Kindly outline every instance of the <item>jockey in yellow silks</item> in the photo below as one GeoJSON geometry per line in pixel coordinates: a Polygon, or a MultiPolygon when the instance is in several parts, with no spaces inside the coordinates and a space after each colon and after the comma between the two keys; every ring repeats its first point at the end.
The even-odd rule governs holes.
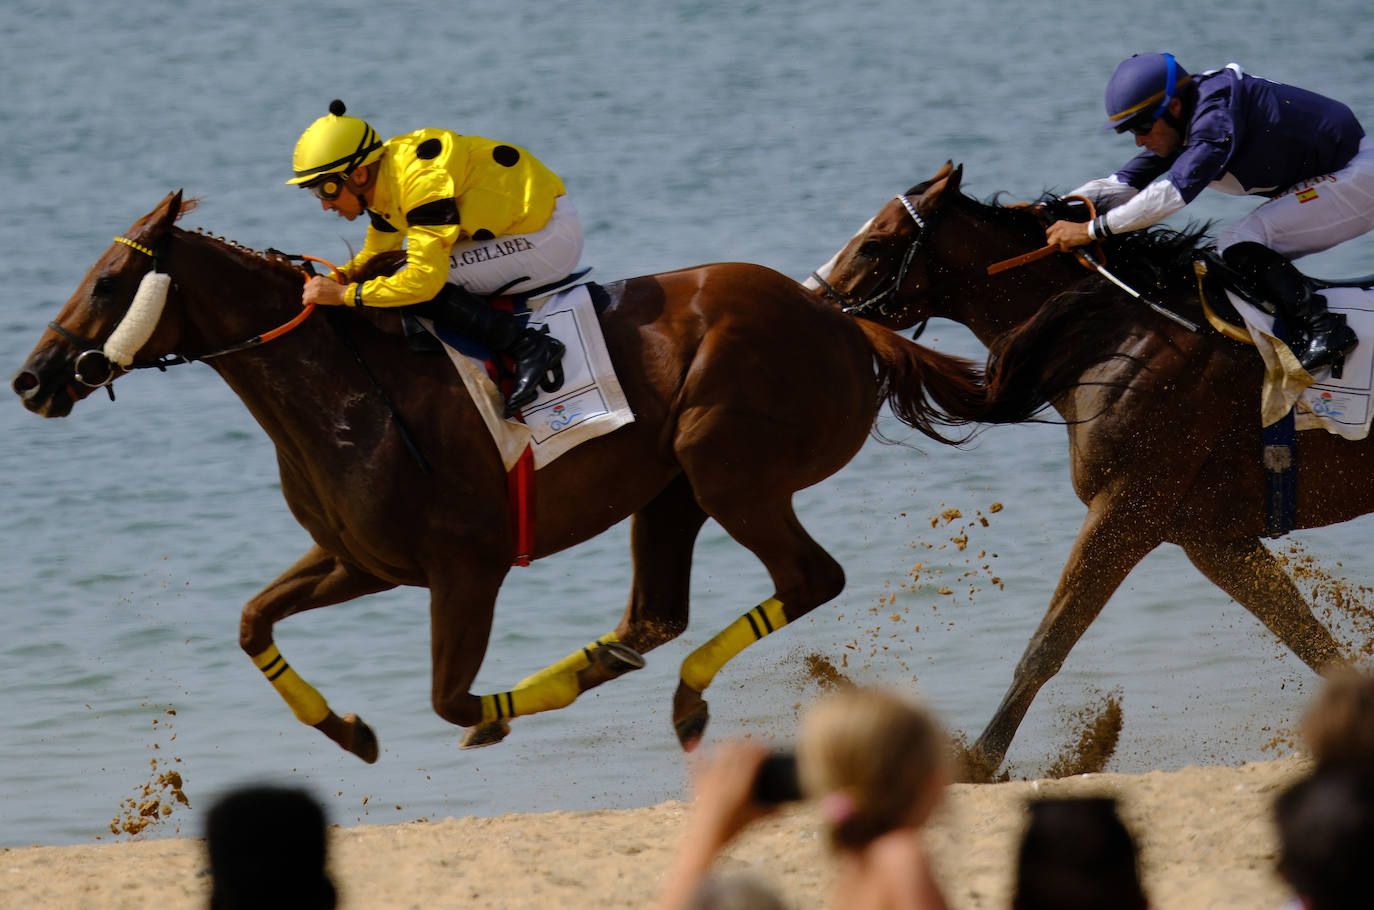
{"type": "Polygon", "coordinates": [[[334,101],[328,115],[314,122],[300,137],[293,158],[294,177],[287,183],[304,186],[320,199],[322,207],[351,221],[365,213],[370,222],[362,250],[342,268],[342,276],[313,278],[303,290],[303,303],[404,309],[405,313],[425,316],[514,360],[514,387],[506,403],[508,417],[535,397],[540,382],[551,372],[558,378],[563,346],[544,331],[529,330],[518,317],[487,305],[473,295],[530,292],[558,283],[576,269],[584,245],[580,221],[559,177],[531,154],[516,145],[429,127],[382,141],[367,122],[346,115],[343,103],[334,101]],[[354,283],[349,278],[379,253],[405,248],[406,266],[392,275],[354,283]]]}

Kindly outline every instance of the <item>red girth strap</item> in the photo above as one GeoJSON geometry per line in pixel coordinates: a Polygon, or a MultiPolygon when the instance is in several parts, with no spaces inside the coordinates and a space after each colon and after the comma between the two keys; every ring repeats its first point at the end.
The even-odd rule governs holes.
{"type": "Polygon", "coordinates": [[[509,505],[512,523],[515,530],[515,545],[516,555],[513,562],[514,566],[529,566],[532,558],[534,530],[533,524],[534,502],[534,466],[532,449],[528,446],[510,470],[508,476],[509,505]]]}

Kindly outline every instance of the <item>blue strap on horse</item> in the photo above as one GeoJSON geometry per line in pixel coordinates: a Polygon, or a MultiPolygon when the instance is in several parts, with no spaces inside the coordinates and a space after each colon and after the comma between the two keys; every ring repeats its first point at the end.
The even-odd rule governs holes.
{"type": "MultiPolygon", "coordinates": [[[[1280,538],[1296,528],[1297,503],[1297,438],[1295,426],[1295,409],[1291,408],[1284,416],[1261,430],[1262,462],[1266,476],[1265,537],[1280,538]]],[[[1272,331],[1275,337],[1287,344],[1290,334],[1281,317],[1276,316],[1272,331]]]]}

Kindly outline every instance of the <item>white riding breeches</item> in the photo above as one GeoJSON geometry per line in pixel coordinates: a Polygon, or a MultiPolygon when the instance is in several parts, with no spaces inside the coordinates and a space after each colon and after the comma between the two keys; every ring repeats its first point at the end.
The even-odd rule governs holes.
{"type": "Polygon", "coordinates": [[[1260,243],[1291,259],[1319,252],[1374,230],[1374,139],[1365,137],[1355,157],[1340,171],[1303,181],[1263,204],[1220,234],[1217,245],[1219,251],[1240,242],[1251,241],[1260,243]]]}
{"type": "Polygon", "coordinates": [[[551,218],[545,226],[534,232],[500,236],[486,240],[458,242],[451,248],[448,281],[478,295],[532,290],[561,280],[576,270],[584,245],[584,233],[575,207],[566,195],[558,198],[551,218]]]}

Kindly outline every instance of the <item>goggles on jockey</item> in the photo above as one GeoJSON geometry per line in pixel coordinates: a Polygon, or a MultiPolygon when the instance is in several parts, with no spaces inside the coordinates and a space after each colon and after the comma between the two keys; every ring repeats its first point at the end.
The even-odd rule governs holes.
{"type": "Polygon", "coordinates": [[[344,174],[328,174],[305,186],[315,197],[323,201],[333,201],[337,199],[344,188],[345,182],[344,174]]]}
{"type": "Polygon", "coordinates": [[[1135,136],[1144,136],[1151,132],[1158,118],[1151,112],[1138,115],[1125,123],[1115,127],[1115,131],[1119,134],[1128,132],[1135,136]]]}

